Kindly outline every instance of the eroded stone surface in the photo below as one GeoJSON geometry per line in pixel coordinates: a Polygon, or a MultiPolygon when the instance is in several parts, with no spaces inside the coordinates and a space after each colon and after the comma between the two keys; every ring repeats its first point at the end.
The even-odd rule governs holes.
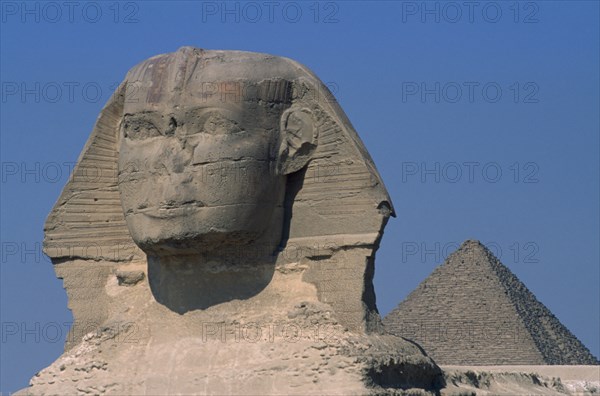
{"type": "Polygon", "coordinates": [[[441,395],[475,394],[480,395],[511,394],[520,395],[531,394],[548,395],[546,394],[589,396],[597,395],[600,391],[600,366],[554,365],[530,366],[532,365],[516,366],[500,365],[502,366],[442,366],[447,385],[441,395]]]}

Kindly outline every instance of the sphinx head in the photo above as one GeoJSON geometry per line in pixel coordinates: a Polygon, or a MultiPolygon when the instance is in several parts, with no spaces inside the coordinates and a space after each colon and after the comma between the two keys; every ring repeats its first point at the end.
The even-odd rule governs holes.
{"type": "Polygon", "coordinates": [[[292,64],[284,58],[274,58],[266,63],[263,55],[235,52],[223,60],[221,51],[204,51],[185,47],[177,52],[149,59],[130,71],[124,95],[135,100],[126,100],[120,128],[119,171],[118,184],[127,225],[134,242],[147,253],[155,255],[206,253],[225,250],[233,246],[244,246],[260,241],[268,246],[276,245],[281,237],[286,176],[306,166],[317,144],[318,133],[311,109],[292,105],[294,78],[292,64]]]}

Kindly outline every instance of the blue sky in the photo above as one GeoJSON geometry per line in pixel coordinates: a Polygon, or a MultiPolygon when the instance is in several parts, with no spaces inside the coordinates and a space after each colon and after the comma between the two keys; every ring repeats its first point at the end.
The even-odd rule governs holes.
{"type": "Polygon", "coordinates": [[[71,316],[61,281],[56,278],[50,261],[40,254],[44,220],[57,199],[104,103],[130,67],[148,57],[187,45],[210,49],[237,49],[291,57],[312,69],[332,90],[374,158],[399,215],[388,223],[376,263],[375,285],[380,313],[387,314],[463,241],[472,238],[484,241],[550,310],[596,355],[600,355],[599,158],[599,3],[594,1],[476,2],[316,2],[226,2],[86,2],[0,2],[2,107],[1,116],[1,319],[2,325],[0,391],[9,392],[25,387],[30,377],[59,357],[71,316]]]}

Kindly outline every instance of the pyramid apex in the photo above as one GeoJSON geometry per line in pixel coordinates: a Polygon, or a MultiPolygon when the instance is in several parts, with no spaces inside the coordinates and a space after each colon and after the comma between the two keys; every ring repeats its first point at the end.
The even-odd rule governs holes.
{"type": "Polygon", "coordinates": [[[479,240],[473,239],[467,239],[461,244],[460,248],[467,247],[484,247],[484,246],[479,240]]]}
{"type": "Polygon", "coordinates": [[[494,254],[482,243],[478,240],[472,239],[466,239],[460,246],[452,255],[461,255],[471,253],[483,254],[483,255],[495,258],[494,254]]]}

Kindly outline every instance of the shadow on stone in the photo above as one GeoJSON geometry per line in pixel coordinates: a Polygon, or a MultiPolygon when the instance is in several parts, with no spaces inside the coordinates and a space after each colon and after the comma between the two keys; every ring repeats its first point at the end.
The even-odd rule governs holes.
{"type": "Polygon", "coordinates": [[[162,264],[156,259],[148,256],[148,274],[150,289],[157,302],[180,314],[199,309],[206,309],[212,306],[234,300],[241,300],[250,298],[261,292],[270,282],[273,276],[275,266],[274,262],[252,266],[248,265],[238,266],[229,265],[213,266],[200,266],[193,262],[186,262],[162,264]]]}

